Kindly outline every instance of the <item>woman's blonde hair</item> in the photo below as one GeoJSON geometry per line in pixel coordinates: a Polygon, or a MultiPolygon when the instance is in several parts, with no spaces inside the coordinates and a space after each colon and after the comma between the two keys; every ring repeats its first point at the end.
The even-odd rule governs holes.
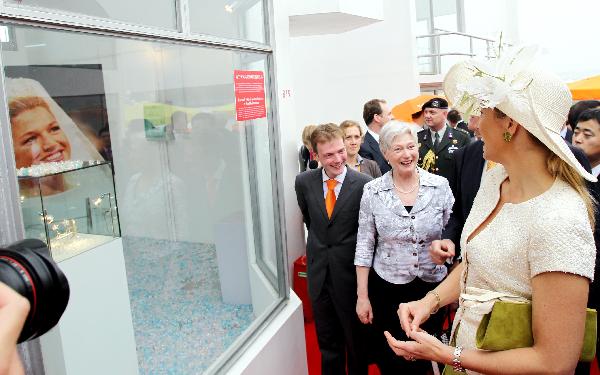
{"type": "Polygon", "coordinates": [[[590,193],[586,184],[582,176],[577,171],[558,156],[552,152],[550,152],[547,161],[547,168],[549,172],[553,177],[561,179],[569,184],[582,198],[585,204],[592,230],[595,228],[595,200],[590,193]]]}
{"type": "MultiPolygon", "coordinates": [[[[583,177],[578,173],[576,169],[572,167],[566,162],[553,152],[542,142],[535,137],[531,133],[527,132],[530,138],[537,144],[545,149],[548,154],[546,161],[547,170],[554,178],[558,178],[568,183],[581,197],[585,204],[592,231],[595,227],[595,206],[596,202],[590,193],[583,177]]],[[[508,116],[497,108],[494,108],[494,115],[498,118],[503,118],[508,116]]]]}
{"type": "Polygon", "coordinates": [[[302,141],[304,145],[308,148],[312,148],[311,143],[311,137],[312,133],[317,127],[317,125],[311,125],[313,124],[305,126],[302,132],[302,141]]]}
{"type": "Polygon", "coordinates": [[[359,131],[360,136],[362,137],[363,135],[363,131],[359,123],[355,121],[351,120],[346,120],[341,123],[340,124],[339,126],[345,134],[346,130],[347,129],[353,127],[357,127],[359,131]]]}

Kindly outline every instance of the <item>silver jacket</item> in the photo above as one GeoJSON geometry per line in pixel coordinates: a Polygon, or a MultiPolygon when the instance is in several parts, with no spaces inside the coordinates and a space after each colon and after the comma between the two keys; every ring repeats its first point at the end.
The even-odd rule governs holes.
{"type": "Polygon", "coordinates": [[[442,231],[447,223],[451,214],[454,198],[447,179],[430,173],[418,167],[420,178],[419,192],[410,214],[406,209],[394,189],[391,171],[365,185],[359,212],[359,225],[354,264],[358,266],[373,267],[379,276],[391,283],[404,284],[412,281],[417,277],[427,282],[440,282],[447,274],[447,268],[443,265],[438,266],[433,263],[428,250],[432,241],[441,238],[442,231]]]}

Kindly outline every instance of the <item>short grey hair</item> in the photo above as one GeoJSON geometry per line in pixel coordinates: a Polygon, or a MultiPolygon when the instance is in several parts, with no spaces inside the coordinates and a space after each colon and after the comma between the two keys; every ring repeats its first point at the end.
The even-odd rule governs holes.
{"type": "Polygon", "coordinates": [[[418,143],[418,139],[417,134],[413,127],[413,125],[408,123],[395,120],[392,120],[384,125],[380,133],[379,143],[381,151],[384,155],[391,147],[392,143],[396,137],[407,134],[409,134],[412,136],[415,143],[418,143]]]}

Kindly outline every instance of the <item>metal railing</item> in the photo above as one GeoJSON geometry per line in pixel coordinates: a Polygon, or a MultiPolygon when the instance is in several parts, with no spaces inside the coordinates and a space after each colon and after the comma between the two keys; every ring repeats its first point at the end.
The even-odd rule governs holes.
{"type": "MultiPolygon", "coordinates": [[[[420,74],[428,74],[432,75],[444,73],[443,58],[448,57],[453,57],[457,58],[464,57],[473,57],[478,55],[482,55],[489,59],[497,58],[498,41],[487,38],[460,32],[439,29],[435,29],[433,34],[420,35],[416,37],[417,41],[417,47],[419,51],[425,50],[424,53],[417,54],[417,60],[420,74]],[[443,37],[454,38],[456,46],[452,46],[449,50],[443,52],[441,40],[443,37]],[[427,41],[424,49],[420,41],[427,41]],[[463,42],[468,41],[468,45],[463,42]]],[[[510,46],[510,44],[502,42],[502,47],[510,46]]]]}

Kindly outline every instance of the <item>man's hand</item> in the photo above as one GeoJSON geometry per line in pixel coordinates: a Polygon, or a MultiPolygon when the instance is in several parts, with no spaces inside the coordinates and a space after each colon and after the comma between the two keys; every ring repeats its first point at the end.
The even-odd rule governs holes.
{"type": "Polygon", "coordinates": [[[444,264],[448,259],[452,259],[455,255],[455,245],[451,240],[447,239],[443,239],[441,240],[434,240],[431,244],[429,251],[430,255],[432,259],[435,264],[440,265],[444,264]]]}

